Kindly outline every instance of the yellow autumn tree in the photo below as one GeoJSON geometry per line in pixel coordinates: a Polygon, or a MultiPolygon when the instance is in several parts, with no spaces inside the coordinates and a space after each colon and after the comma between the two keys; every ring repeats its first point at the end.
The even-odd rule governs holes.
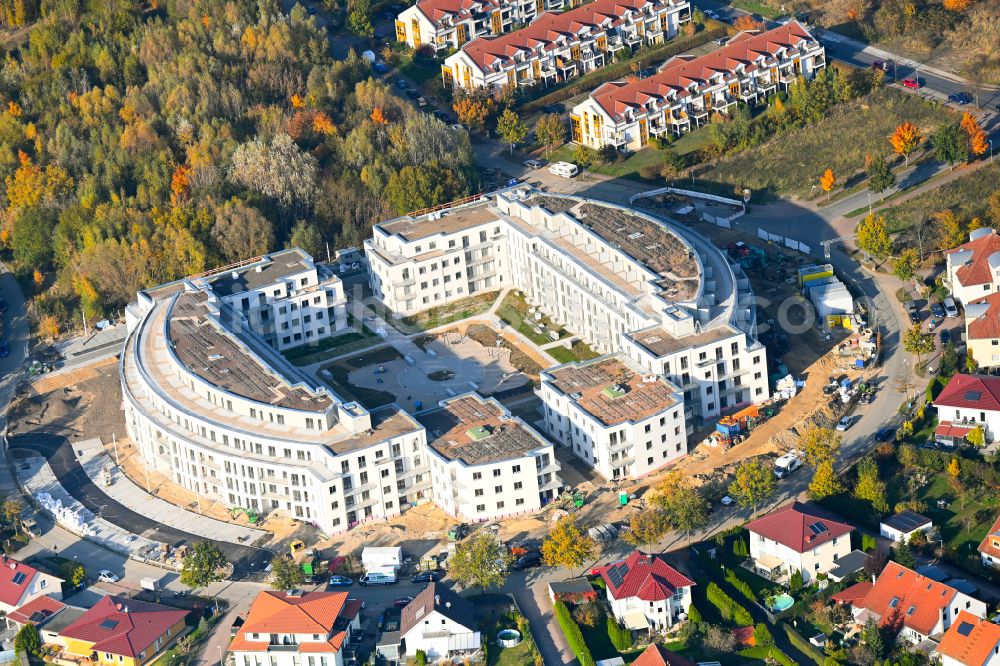
{"type": "Polygon", "coordinates": [[[297,94],[293,94],[290,99],[291,104],[293,108],[301,108],[305,106],[305,102],[304,98],[297,94]]]}
{"type": "Polygon", "coordinates": [[[966,232],[960,220],[954,212],[950,210],[943,210],[933,214],[937,233],[937,245],[940,250],[947,250],[955,248],[963,242],[966,238],[966,232]]]}
{"type": "Polygon", "coordinates": [[[37,268],[35,268],[32,275],[33,282],[37,288],[41,288],[44,282],[44,276],[41,271],[37,268]]]}
{"type": "Polygon", "coordinates": [[[830,194],[836,183],[836,178],[831,168],[827,168],[818,180],[821,187],[828,195],[828,200],[830,195],[830,194]]]}
{"type": "Polygon", "coordinates": [[[313,119],[313,129],[317,134],[326,135],[332,135],[336,133],[336,127],[328,115],[322,112],[318,112],[313,119]]]}
{"type": "Polygon", "coordinates": [[[969,148],[971,153],[976,156],[982,156],[988,151],[988,141],[984,132],[975,116],[968,112],[964,112],[961,124],[961,126],[968,136],[969,140],[969,148]]]}
{"type": "Polygon", "coordinates": [[[895,152],[903,156],[905,161],[906,166],[908,166],[908,156],[916,149],[920,141],[921,133],[919,128],[908,120],[898,126],[893,134],[890,138],[890,142],[895,152]]]}
{"type": "Polygon", "coordinates": [[[60,330],[58,321],[53,315],[44,315],[39,319],[38,326],[38,332],[42,337],[50,340],[56,338],[60,334],[60,330]]]}
{"type": "Polygon", "coordinates": [[[953,457],[950,462],[947,469],[949,474],[954,478],[958,478],[961,473],[961,468],[959,462],[957,458],[953,457]]]}
{"type": "Polygon", "coordinates": [[[764,26],[762,23],[756,20],[750,15],[745,14],[736,18],[736,19],[733,23],[733,27],[740,31],[755,30],[761,30],[764,26]]]}
{"type": "Polygon", "coordinates": [[[481,130],[485,125],[493,109],[493,104],[491,99],[486,99],[478,97],[466,96],[455,101],[452,107],[456,114],[459,122],[471,128],[481,130]]]}

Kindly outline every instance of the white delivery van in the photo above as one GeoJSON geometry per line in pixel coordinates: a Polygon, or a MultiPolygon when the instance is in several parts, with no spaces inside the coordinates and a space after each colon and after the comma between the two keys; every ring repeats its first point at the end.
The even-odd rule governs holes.
{"type": "Polygon", "coordinates": [[[397,577],[394,571],[388,570],[387,571],[377,572],[371,572],[364,574],[359,580],[359,584],[362,586],[373,585],[386,585],[395,584],[397,581],[397,577]]]}
{"type": "Polygon", "coordinates": [[[549,168],[550,173],[566,178],[572,178],[579,174],[579,168],[574,164],[560,161],[552,164],[549,168]]]}
{"type": "Polygon", "coordinates": [[[802,454],[798,451],[794,450],[786,453],[776,460],[774,466],[774,473],[779,479],[787,476],[803,465],[802,454]]]}

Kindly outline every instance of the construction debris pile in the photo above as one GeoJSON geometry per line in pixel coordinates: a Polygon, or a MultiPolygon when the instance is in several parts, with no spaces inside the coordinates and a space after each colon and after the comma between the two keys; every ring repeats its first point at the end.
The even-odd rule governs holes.
{"type": "Polygon", "coordinates": [[[39,492],[34,496],[43,509],[52,515],[58,523],[73,532],[86,536],[96,536],[96,531],[89,522],[89,518],[84,515],[84,511],[71,509],[63,505],[61,500],[52,497],[49,493],[39,492]]]}
{"type": "Polygon", "coordinates": [[[789,400],[794,397],[805,384],[804,380],[797,380],[791,374],[787,374],[776,382],[774,391],[772,397],[777,400],[789,400]]]}
{"type": "Polygon", "coordinates": [[[878,354],[878,338],[873,329],[867,328],[862,325],[846,340],[837,346],[838,360],[838,365],[842,367],[852,367],[858,369],[863,369],[876,361],[878,354]]]}

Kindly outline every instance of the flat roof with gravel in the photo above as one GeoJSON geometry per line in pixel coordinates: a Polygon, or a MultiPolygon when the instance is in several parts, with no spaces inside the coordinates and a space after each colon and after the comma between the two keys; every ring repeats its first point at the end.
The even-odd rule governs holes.
{"type": "Polygon", "coordinates": [[[478,465],[521,457],[548,444],[525,427],[517,418],[510,415],[496,401],[488,399],[481,400],[471,394],[448,400],[441,408],[419,415],[416,419],[426,428],[428,444],[448,460],[460,460],[469,465],[478,465]]]}
{"type": "Polygon", "coordinates": [[[390,235],[397,235],[408,241],[416,241],[436,235],[453,233],[499,220],[501,216],[497,210],[484,201],[442,210],[417,216],[405,216],[375,225],[390,235]]]}
{"type": "Polygon", "coordinates": [[[632,333],[626,333],[625,335],[656,356],[662,357],[682,350],[714,343],[742,334],[742,332],[730,325],[725,325],[680,338],[675,337],[661,327],[655,327],[632,333]]]}

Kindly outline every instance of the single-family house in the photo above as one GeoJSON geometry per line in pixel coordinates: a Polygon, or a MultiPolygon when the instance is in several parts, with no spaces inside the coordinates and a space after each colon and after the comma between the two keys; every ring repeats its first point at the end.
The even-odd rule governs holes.
{"type": "Polygon", "coordinates": [[[910,510],[905,510],[883,519],[880,523],[880,535],[895,542],[909,542],[917,533],[930,534],[933,530],[933,523],[931,519],[910,510]]]}
{"type": "Polygon", "coordinates": [[[696,662],[668,650],[661,645],[652,642],[647,648],[636,660],[632,662],[632,666],[696,666],[696,662]]]}
{"type": "Polygon", "coordinates": [[[817,574],[830,572],[837,564],[838,560],[851,552],[850,535],[854,527],[841,521],[830,513],[816,505],[794,501],[748,524],[750,540],[750,555],[756,569],[775,579],[782,579],[799,571],[804,582],[810,582],[817,574]]]}
{"type": "Polygon", "coordinates": [[[104,597],[72,623],[59,633],[65,644],[65,651],[69,657],[90,659],[93,663],[109,666],[141,666],[157,659],[185,631],[185,619],[189,611],[141,601],[127,597],[110,595],[104,597]]]}
{"type": "Polygon", "coordinates": [[[961,444],[976,427],[981,428],[986,443],[994,441],[1000,431],[1000,376],[956,374],[952,377],[933,403],[937,411],[939,423],[935,431],[935,437],[939,442],[947,444],[961,444]]]}
{"type": "Polygon", "coordinates": [[[1000,517],[998,517],[978,547],[981,557],[981,561],[984,566],[990,568],[1000,568],[1000,517]]]}
{"type": "Polygon", "coordinates": [[[417,651],[423,651],[429,660],[439,660],[454,654],[478,650],[482,643],[481,633],[476,629],[473,604],[439,583],[430,583],[411,601],[402,610],[400,628],[402,649],[400,654],[415,655],[417,651]]]}
{"type": "Polygon", "coordinates": [[[347,592],[304,592],[300,590],[261,592],[253,601],[243,624],[239,629],[229,647],[235,666],[256,666],[260,664],[275,666],[341,666],[345,663],[344,652],[361,629],[359,617],[363,602],[349,597],[347,592]]]}
{"type": "Polygon", "coordinates": [[[946,252],[946,267],[945,284],[951,291],[952,296],[964,305],[995,292],[1000,284],[1000,236],[993,228],[980,228],[969,233],[970,241],[946,252]]]}
{"type": "Polygon", "coordinates": [[[976,362],[981,369],[1000,366],[1000,292],[995,291],[985,296],[964,304],[965,339],[967,346],[967,352],[976,362]]]}
{"type": "Polygon", "coordinates": [[[842,591],[841,595],[855,599],[852,603],[854,620],[861,625],[872,619],[883,625],[893,626],[899,632],[899,636],[913,643],[917,643],[932,637],[939,637],[957,621],[960,612],[964,611],[976,617],[983,618],[986,614],[986,604],[959,591],[947,584],[935,581],[895,562],[889,562],[873,585],[869,583],[859,583],[855,586],[867,589],[862,599],[852,594],[852,588],[842,591]]]}
{"type": "Polygon", "coordinates": [[[943,636],[937,650],[942,666],[1000,666],[1000,626],[961,610],[957,618],[943,636]]]}
{"type": "Polygon", "coordinates": [[[48,596],[57,599],[62,599],[61,579],[55,576],[43,572],[29,565],[4,555],[0,555],[0,610],[7,614],[40,597],[48,596]]]}
{"type": "Polygon", "coordinates": [[[635,630],[652,630],[661,631],[669,629],[681,620],[681,614],[685,614],[692,603],[691,590],[695,583],[668,564],[663,554],[650,554],[637,550],[626,558],[598,568],[598,573],[605,581],[608,600],[615,618],[628,628],[635,630]]]}

